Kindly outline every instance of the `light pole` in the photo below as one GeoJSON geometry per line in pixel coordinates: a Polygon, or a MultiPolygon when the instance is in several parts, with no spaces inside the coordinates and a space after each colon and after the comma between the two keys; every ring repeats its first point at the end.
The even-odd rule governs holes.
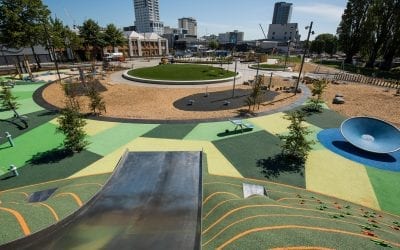
{"type": "Polygon", "coordinates": [[[287,49],[287,53],[285,58],[284,71],[286,71],[287,63],[290,51],[290,48],[291,40],[288,40],[287,43],[288,44],[287,49]]]}
{"type": "Polygon", "coordinates": [[[237,58],[233,59],[235,60],[235,70],[234,70],[235,72],[233,84],[232,99],[235,95],[235,87],[236,83],[237,71],[237,62],[238,62],[237,58]]]}
{"type": "Polygon", "coordinates": [[[314,31],[312,31],[313,24],[313,20],[310,24],[310,26],[307,26],[306,29],[309,29],[307,38],[302,59],[300,70],[296,85],[295,89],[295,93],[293,94],[297,95],[299,84],[303,68],[305,60],[306,55],[308,50],[309,45],[309,41],[311,33],[314,34],[314,31]]]}

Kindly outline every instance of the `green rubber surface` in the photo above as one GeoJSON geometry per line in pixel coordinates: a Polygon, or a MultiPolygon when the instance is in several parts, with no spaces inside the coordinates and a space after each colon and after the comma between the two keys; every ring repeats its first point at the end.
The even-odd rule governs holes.
{"type": "MultiPolygon", "coordinates": [[[[202,123],[198,124],[193,130],[184,137],[184,140],[193,140],[208,141],[212,141],[238,136],[245,134],[253,133],[262,130],[253,124],[254,128],[249,132],[233,134],[231,135],[223,136],[226,130],[232,131],[235,129],[235,125],[229,121],[224,122],[202,123]]],[[[245,121],[243,122],[251,124],[250,122],[245,121]]]]}
{"type": "Polygon", "coordinates": [[[155,138],[172,139],[183,139],[189,133],[198,125],[196,124],[162,124],[142,136],[143,137],[155,138]]]}
{"type": "Polygon", "coordinates": [[[136,138],[150,131],[159,125],[153,124],[129,124],[123,123],[89,138],[89,140],[91,143],[88,148],[88,150],[94,153],[104,156],[112,152],[136,138]]]}
{"type": "Polygon", "coordinates": [[[57,148],[62,144],[64,136],[60,133],[56,133],[56,126],[50,123],[46,123],[14,139],[15,147],[10,147],[9,142],[3,143],[0,147],[0,173],[7,171],[8,167],[12,164],[19,168],[23,166],[33,157],[37,154],[43,153],[50,150],[57,148]]]}

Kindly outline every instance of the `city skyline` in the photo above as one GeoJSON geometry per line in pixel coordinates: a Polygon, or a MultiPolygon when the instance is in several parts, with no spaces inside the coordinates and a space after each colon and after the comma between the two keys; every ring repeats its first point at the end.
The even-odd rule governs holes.
{"type": "MultiPolygon", "coordinates": [[[[262,39],[263,35],[259,25],[260,23],[267,32],[268,26],[272,21],[275,1],[253,0],[251,6],[239,0],[221,0],[213,2],[209,0],[189,2],[182,2],[174,0],[160,0],[160,20],[166,26],[177,27],[179,18],[186,16],[192,17],[196,19],[198,24],[198,36],[223,33],[234,30],[239,30],[245,32],[245,40],[262,39]]],[[[57,17],[63,20],[66,25],[82,24],[84,20],[91,18],[103,26],[109,23],[113,23],[119,27],[130,26],[134,24],[135,16],[131,0],[118,1],[118,5],[110,5],[109,1],[103,0],[98,0],[94,6],[92,1],[64,0],[43,0],[44,4],[48,5],[53,17],[57,17]]],[[[315,4],[315,1],[305,0],[300,0],[296,1],[287,1],[293,4],[292,22],[299,22],[299,30],[303,40],[306,36],[307,31],[303,28],[308,25],[311,21],[314,21],[314,29],[317,35],[323,33],[331,33],[335,34],[347,1],[345,0],[323,0],[315,4]]]]}

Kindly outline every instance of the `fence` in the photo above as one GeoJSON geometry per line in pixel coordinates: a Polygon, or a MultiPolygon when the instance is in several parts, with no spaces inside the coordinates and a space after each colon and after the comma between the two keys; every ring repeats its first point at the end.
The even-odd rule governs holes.
{"type": "Polygon", "coordinates": [[[380,78],[368,77],[361,75],[345,73],[339,73],[341,74],[337,74],[334,78],[334,80],[339,81],[355,82],[360,83],[377,86],[396,89],[400,89],[400,81],[393,80],[380,78]]]}

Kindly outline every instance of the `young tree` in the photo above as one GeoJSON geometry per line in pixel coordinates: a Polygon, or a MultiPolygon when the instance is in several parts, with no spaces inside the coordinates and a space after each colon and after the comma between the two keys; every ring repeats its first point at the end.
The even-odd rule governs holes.
{"type": "Polygon", "coordinates": [[[64,145],[65,149],[71,152],[80,152],[85,149],[88,144],[90,144],[86,140],[86,134],[84,130],[84,126],[86,125],[86,121],[82,117],[79,111],[80,109],[79,104],[77,100],[73,98],[69,98],[66,103],[65,108],[61,111],[61,115],[57,119],[59,124],[57,128],[57,132],[65,134],[64,145]]]}
{"type": "Polygon", "coordinates": [[[309,99],[309,104],[304,107],[304,111],[309,112],[321,112],[322,110],[322,103],[323,103],[322,99],[322,95],[328,84],[326,80],[320,79],[322,80],[314,80],[312,83],[312,88],[311,93],[312,91],[312,96],[316,96],[316,98],[313,98],[309,99]]]}
{"type": "Polygon", "coordinates": [[[219,45],[218,41],[214,39],[210,41],[209,44],[210,49],[214,50],[218,49],[219,45]]]}
{"type": "Polygon", "coordinates": [[[90,84],[89,89],[87,95],[88,96],[90,100],[89,107],[93,114],[97,115],[101,115],[102,112],[106,112],[106,105],[104,100],[97,89],[94,84],[90,84]]]}
{"type": "Polygon", "coordinates": [[[116,26],[113,24],[108,24],[104,33],[104,41],[106,46],[112,46],[113,48],[114,53],[117,46],[122,46],[126,43],[126,39],[123,34],[122,31],[118,30],[116,26]]]}
{"type": "Polygon", "coordinates": [[[307,140],[306,136],[312,132],[302,125],[304,121],[304,113],[300,111],[296,111],[287,115],[285,118],[289,120],[290,124],[288,128],[289,130],[289,134],[284,136],[280,136],[280,139],[284,142],[280,149],[282,150],[281,154],[286,157],[286,158],[290,164],[297,164],[299,163],[304,164],[308,156],[309,151],[312,149],[311,145],[315,142],[307,140]]]}
{"type": "Polygon", "coordinates": [[[16,101],[17,97],[15,97],[12,93],[9,86],[5,86],[4,82],[2,82],[2,89],[0,93],[1,104],[1,108],[7,110],[13,110],[15,113],[15,110],[17,110],[19,106],[18,102],[16,101]]]}
{"type": "Polygon", "coordinates": [[[50,14],[50,12],[45,4],[44,6],[41,0],[0,0],[0,44],[2,44],[9,48],[17,48],[30,47],[39,68],[41,68],[40,62],[33,47],[40,44],[45,44],[45,36],[43,26],[46,22],[50,14]]]}
{"type": "Polygon", "coordinates": [[[346,54],[345,63],[352,63],[353,56],[357,54],[360,50],[362,43],[365,37],[369,34],[365,32],[366,28],[366,23],[368,10],[373,0],[349,0],[345,10],[340,24],[337,30],[339,46],[342,51],[346,54]]]}

